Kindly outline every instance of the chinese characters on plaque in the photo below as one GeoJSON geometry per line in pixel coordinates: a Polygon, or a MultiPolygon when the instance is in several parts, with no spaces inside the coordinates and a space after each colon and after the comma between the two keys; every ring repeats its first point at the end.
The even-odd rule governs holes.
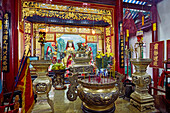
{"type": "Polygon", "coordinates": [[[154,61],[151,62],[150,67],[159,68],[164,68],[164,62],[163,64],[164,58],[164,41],[160,41],[158,42],[150,43],[150,58],[154,61]]]}
{"type": "Polygon", "coordinates": [[[124,68],[124,43],[123,30],[122,22],[120,22],[119,25],[119,49],[120,47],[119,52],[120,58],[119,56],[120,62],[120,68],[124,68]]]}
{"type": "Polygon", "coordinates": [[[9,36],[10,28],[10,13],[5,12],[7,13],[4,14],[3,21],[3,32],[2,47],[2,71],[4,72],[8,72],[9,70],[9,46],[10,34],[9,36]]]}

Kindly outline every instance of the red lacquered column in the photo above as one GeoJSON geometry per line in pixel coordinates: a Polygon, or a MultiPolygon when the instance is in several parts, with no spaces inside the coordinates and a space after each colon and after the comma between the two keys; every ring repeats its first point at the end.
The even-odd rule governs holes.
{"type": "Polygon", "coordinates": [[[116,8],[115,15],[115,39],[116,37],[115,42],[115,52],[116,66],[116,71],[120,72],[120,73],[124,74],[124,68],[120,68],[120,61],[119,56],[120,58],[119,52],[120,48],[119,47],[119,34],[120,36],[119,32],[118,27],[119,29],[119,22],[123,22],[123,1],[121,0],[116,0],[116,6],[115,10],[116,8]]]}
{"type": "Polygon", "coordinates": [[[14,81],[14,77],[17,75],[18,69],[18,28],[17,30],[18,26],[18,0],[3,0],[2,3],[3,12],[6,13],[4,12],[9,12],[11,14],[11,18],[10,23],[11,21],[10,32],[11,30],[10,35],[10,45],[9,52],[10,50],[9,56],[10,54],[9,61],[10,59],[9,64],[9,72],[4,72],[4,85],[3,83],[4,87],[4,92],[11,92],[13,88],[14,81]]]}
{"type": "MultiPolygon", "coordinates": [[[[157,26],[157,7],[156,2],[157,1],[153,0],[153,4],[151,12],[152,12],[152,42],[154,42],[158,41],[158,37],[157,26]],[[156,24],[156,29],[154,28],[153,30],[153,26],[155,26],[156,24]]],[[[153,76],[154,86],[156,89],[158,85],[156,84],[158,83],[159,69],[155,68],[153,68],[153,76]]],[[[154,91],[154,95],[157,95],[157,91],[155,89],[154,91]]]]}

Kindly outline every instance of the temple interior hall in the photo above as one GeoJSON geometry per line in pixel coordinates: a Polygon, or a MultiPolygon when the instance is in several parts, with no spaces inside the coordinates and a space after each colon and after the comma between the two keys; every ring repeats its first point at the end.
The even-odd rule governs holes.
{"type": "Polygon", "coordinates": [[[170,26],[170,14],[169,10],[170,0],[0,0],[0,113],[170,113],[170,26]]]}

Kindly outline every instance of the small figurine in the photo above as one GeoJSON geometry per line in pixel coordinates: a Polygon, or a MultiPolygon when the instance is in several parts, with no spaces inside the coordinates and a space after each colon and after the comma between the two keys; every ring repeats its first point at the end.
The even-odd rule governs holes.
{"type": "Polygon", "coordinates": [[[19,100],[19,95],[17,95],[15,96],[14,109],[15,113],[19,113],[19,105],[20,107],[19,100]]]}

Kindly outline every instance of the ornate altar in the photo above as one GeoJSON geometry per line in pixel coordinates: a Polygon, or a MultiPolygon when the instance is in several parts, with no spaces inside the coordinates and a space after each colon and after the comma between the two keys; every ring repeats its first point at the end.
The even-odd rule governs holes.
{"type": "Polygon", "coordinates": [[[82,101],[82,108],[83,112],[88,113],[99,113],[97,112],[104,113],[109,113],[114,112],[115,108],[115,106],[114,102],[118,97],[120,90],[120,83],[123,77],[124,76],[118,73],[117,74],[117,78],[102,78],[99,83],[97,79],[97,77],[90,78],[90,74],[93,70],[93,66],[89,64],[90,60],[90,52],[91,51],[87,52],[83,49],[80,48],[82,46],[80,46],[78,50],[80,50],[75,53],[72,53],[73,59],[75,63],[74,63],[72,67],[70,67],[70,71],[71,71],[73,75],[69,77],[70,85],[70,86],[67,93],[67,98],[71,101],[73,101],[77,99],[77,96],[79,96],[82,101]],[[84,79],[82,79],[78,78],[78,75],[83,73],[84,75],[84,79]]]}

